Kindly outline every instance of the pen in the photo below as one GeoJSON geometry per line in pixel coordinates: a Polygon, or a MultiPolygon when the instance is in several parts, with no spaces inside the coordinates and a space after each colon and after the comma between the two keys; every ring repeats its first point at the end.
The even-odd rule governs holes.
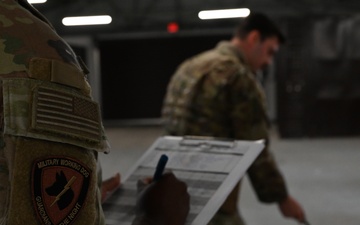
{"type": "Polygon", "coordinates": [[[168,160],[168,155],[167,157],[164,153],[160,158],[156,167],[156,168],[153,178],[153,182],[158,181],[161,177],[164,171],[165,167],[166,164],[168,160]]]}

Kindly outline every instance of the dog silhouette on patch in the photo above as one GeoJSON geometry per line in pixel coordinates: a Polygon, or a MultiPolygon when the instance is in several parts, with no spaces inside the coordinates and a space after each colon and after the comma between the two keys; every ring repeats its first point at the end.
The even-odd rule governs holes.
{"type": "Polygon", "coordinates": [[[46,188],[45,190],[48,195],[57,197],[56,202],[58,206],[59,209],[62,210],[68,207],[72,201],[74,197],[74,192],[71,188],[71,186],[67,188],[68,182],[68,181],[63,171],[59,172],[61,173],[56,172],[56,180],[51,186],[46,188]],[[64,193],[60,195],[61,191],[62,192],[65,191],[64,193]],[[67,190],[65,189],[68,188],[67,190]]]}

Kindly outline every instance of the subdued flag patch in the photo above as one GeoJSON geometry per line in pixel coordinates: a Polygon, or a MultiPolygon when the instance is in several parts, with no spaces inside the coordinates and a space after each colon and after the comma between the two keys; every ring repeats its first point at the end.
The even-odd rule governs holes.
{"type": "Polygon", "coordinates": [[[88,99],[60,91],[46,88],[39,88],[35,96],[35,120],[32,122],[35,129],[51,131],[62,135],[74,137],[81,139],[91,140],[95,142],[99,142],[101,136],[100,115],[98,107],[96,103],[88,99]]]}

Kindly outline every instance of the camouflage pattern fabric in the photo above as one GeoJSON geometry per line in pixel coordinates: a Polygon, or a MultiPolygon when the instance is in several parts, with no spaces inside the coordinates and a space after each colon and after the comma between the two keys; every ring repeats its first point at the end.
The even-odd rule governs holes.
{"type": "Polygon", "coordinates": [[[59,37],[44,17],[28,4],[26,0],[0,0],[0,116],[0,225],[35,224],[46,224],[101,225],[105,224],[101,204],[100,184],[97,163],[98,152],[108,151],[108,146],[102,125],[98,105],[92,101],[90,87],[86,79],[86,68],[77,57],[67,43],[59,37]]]}
{"type": "MultiPolygon", "coordinates": [[[[237,50],[228,42],[224,41],[219,43],[215,49],[202,53],[187,60],[178,67],[169,84],[162,111],[165,124],[166,133],[172,135],[191,135],[210,136],[235,139],[252,140],[265,139],[267,143],[265,149],[248,170],[249,177],[259,199],[264,202],[275,202],[283,200],[287,195],[287,189],[283,178],[278,169],[273,157],[268,148],[269,126],[265,102],[265,96],[262,88],[246,64],[241,52],[237,50]]],[[[219,211],[224,212],[237,213],[238,190],[236,188],[219,211]]],[[[224,222],[218,224],[228,224],[224,222]]],[[[242,224],[237,222],[232,224],[242,224]]]]}
{"type": "Polygon", "coordinates": [[[9,171],[6,160],[3,147],[4,143],[1,138],[1,146],[2,144],[0,151],[0,224],[5,224],[5,218],[4,218],[1,216],[6,214],[6,208],[8,195],[9,189],[9,176],[8,178],[9,171]]]}

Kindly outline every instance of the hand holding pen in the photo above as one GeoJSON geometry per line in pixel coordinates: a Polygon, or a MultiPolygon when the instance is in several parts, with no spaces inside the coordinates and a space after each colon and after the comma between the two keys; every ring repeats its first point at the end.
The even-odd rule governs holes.
{"type": "Polygon", "coordinates": [[[153,182],[159,181],[163,174],[165,169],[166,164],[168,160],[168,158],[167,156],[163,154],[160,158],[155,169],[155,171],[153,177],[147,177],[142,179],[138,181],[137,188],[138,188],[138,192],[141,192],[145,187],[153,182]]]}
{"type": "Polygon", "coordinates": [[[165,169],[166,163],[168,162],[168,158],[164,153],[160,158],[157,165],[153,178],[153,182],[159,181],[162,176],[165,169]]]}
{"type": "MultiPolygon", "coordinates": [[[[167,173],[163,174],[168,158],[166,155],[162,155],[159,160],[152,181],[143,187],[138,196],[137,207],[137,213],[136,211],[137,218],[133,225],[146,224],[146,221],[151,221],[156,224],[184,225],[190,208],[190,197],[187,191],[187,187],[185,183],[177,179],[173,173],[167,173]]],[[[151,181],[148,178],[147,182],[151,181]]]]}

